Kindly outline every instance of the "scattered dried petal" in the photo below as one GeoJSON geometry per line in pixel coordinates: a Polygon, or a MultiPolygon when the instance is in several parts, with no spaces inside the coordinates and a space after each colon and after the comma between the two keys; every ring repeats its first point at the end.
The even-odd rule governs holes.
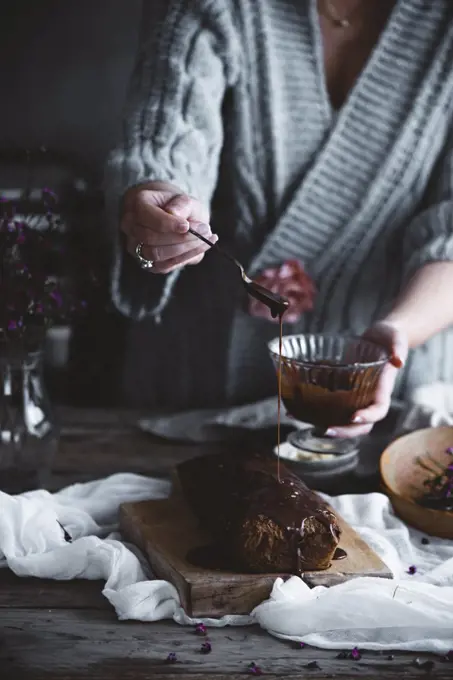
{"type": "Polygon", "coordinates": [[[201,646],[200,651],[203,654],[207,654],[211,653],[212,649],[211,643],[208,641],[204,642],[203,642],[201,646]]]}
{"type": "Polygon", "coordinates": [[[249,673],[256,676],[260,676],[263,674],[262,669],[253,662],[252,661],[249,665],[248,670],[249,673]]]}
{"type": "Polygon", "coordinates": [[[408,568],[407,573],[410,575],[415,575],[417,571],[417,570],[416,566],[412,565],[408,568]]]}
{"type": "Polygon", "coordinates": [[[195,634],[199,635],[200,636],[206,636],[207,634],[207,630],[206,626],[202,623],[200,623],[195,626],[195,634]]]}
{"type": "Polygon", "coordinates": [[[348,657],[348,653],[345,651],[341,651],[337,656],[338,659],[347,659],[348,657]]]}
{"type": "Polygon", "coordinates": [[[356,647],[354,647],[351,652],[350,655],[351,659],[356,660],[356,661],[361,659],[361,654],[358,648],[356,647]]]}
{"type": "Polygon", "coordinates": [[[445,658],[445,660],[449,662],[453,662],[453,649],[448,651],[444,658],[445,658]]]}
{"type": "Polygon", "coordinates": [[[175,652],[170,652],[167,657],[166,659],[166,663],[172,664],[177,662],[177,657],[175,652]]]}
{"type": "Polygon", "coordinates": [[[429,539],[425,537],[424,536],[421,540],[421,543],[424,545],[429,545],[430,543],[429,539]]]}

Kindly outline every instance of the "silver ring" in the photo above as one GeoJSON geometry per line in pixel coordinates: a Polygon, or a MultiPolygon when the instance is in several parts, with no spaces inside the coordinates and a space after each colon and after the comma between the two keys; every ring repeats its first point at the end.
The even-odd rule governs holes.
{"type": "Polygon", "coordinates": [[[143,257],[142,254],[142,249],[144,245],[141,241],[137,245],[135,249],[135,256],[139,264],[142,269],[147,270],[152,269],[154,265],[153,261],[143,257]]]}

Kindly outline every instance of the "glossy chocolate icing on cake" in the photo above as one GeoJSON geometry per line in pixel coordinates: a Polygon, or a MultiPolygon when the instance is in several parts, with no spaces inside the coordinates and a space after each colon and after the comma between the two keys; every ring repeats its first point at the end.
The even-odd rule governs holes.
{"type": "Polygon", "coordinates": [[[178,465],[178,474],[185,497],[201,525],[210,535],[219,555],[223,555],[224,568],[236,568],[252,572],[264,572],[299,573],[310,570],[321,570],[329,567],[339,543],[340,531],[336,517],[322,499],[289,470],[280,463],[280,479],[277,473],[277,464],[274,456],[229,454],[201,456],[178,465]]]}

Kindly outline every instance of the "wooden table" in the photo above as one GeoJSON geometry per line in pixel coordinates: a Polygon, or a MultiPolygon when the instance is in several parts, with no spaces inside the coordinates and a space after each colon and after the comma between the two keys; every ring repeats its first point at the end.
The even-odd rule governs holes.
{"type": "MultiPolygon", "coordinates": [[[[200,651],[202,640],[191,630],[170,622],[145,623],[119,622],[107,600],[101,595],[102,583],[85,581],[57,582],[18,578],[5,569],[0,574],[0,680],[76,680],[83,677],[92,680],[143,680],[150,677],[181,680],[236,679],[250,675],[249,665],[253,662],[259,666],[265,678],[365,678],[369,680],[414,679],[424,677],[453,678],[453,665],[425,655],[407,654],[382,654],[364,653],[361,660],[339,659],[337,652],[307,648],[301,649],[291,643],[280,641],[256,628],[209,629],[213,652],[204,656],[200,651]],[[176,653],[177,662],[170,664],[165,661],[171,652],[176,653]]],[[[74,411],[66,408],[61,413],[65,426],[58,459],[55,466],[54,487],[58,488],[77,481],[83,481],[122,471],[167,476],[174,464],[201,452],[201,447],[169,444],[138,433],[133,425],[137,414],[96,411],[74,411]]]]}

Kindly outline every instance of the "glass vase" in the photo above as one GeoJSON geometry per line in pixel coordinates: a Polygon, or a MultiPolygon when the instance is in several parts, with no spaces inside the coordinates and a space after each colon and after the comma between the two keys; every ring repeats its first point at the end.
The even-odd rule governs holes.
{"type": "Polygon", "coordinates": [[[48,488],[53,461],[58,446],[59,432],[53,417],[50,404],[43,380],[43,351],[25,351],[22,347],[19,352],[8,347],[0,349],[0,490],[12,494],[19,493],[38,488],[48,488]]]}

